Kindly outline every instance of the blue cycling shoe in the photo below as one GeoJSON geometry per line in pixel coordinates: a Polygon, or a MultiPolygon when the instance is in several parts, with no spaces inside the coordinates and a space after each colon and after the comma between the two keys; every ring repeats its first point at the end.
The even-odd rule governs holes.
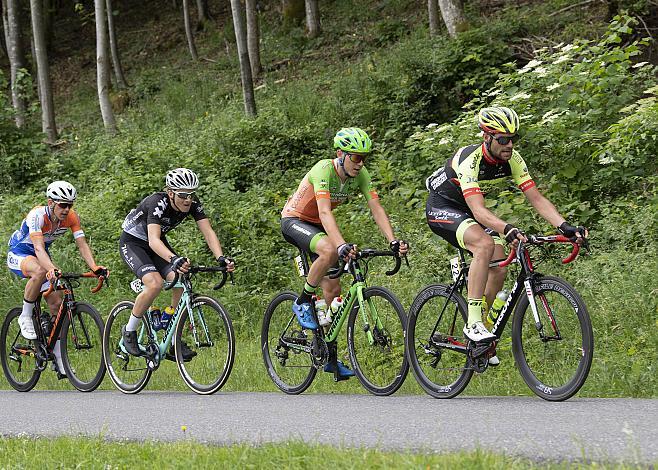
{"type": "Polygon", "coordinates": [[[295,301],[293,304],[292,309],[293,313],[297,316],[298,321],[302,328],[307,329],[316,330],[319,326],[313,315],[311,311],[311,307],[310,303],[304,303],[300,305],[295,301]]]}
{"type": "MultiPolygon", "coordinates": [[[[351,377],[355,375],[353,371],[346,366],[340,361],[337,361],[337,365],[338,373],[340,377],[351,377]]],[[[324,367],[324,371],[327,372],[334,373],[335,369],[332,363],[327,363],[324,367]]]]}

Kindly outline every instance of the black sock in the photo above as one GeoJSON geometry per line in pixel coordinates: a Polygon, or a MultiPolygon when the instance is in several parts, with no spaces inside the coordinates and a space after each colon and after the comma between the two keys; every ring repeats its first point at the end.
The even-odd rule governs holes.
{"type": "Polygon", "coordinates": [[[308,283],[308,281],[306,281],[302,293],[299,297],[296,304],[300,305],[304,303],[310,303],[312,297],[315,293],[317,286],[313,286],[308,283]]]}

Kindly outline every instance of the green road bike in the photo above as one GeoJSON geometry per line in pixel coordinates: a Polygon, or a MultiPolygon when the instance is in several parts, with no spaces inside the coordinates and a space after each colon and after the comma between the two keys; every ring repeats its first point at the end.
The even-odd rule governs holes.
{"type": "MultiPolygon", "coordinates": [[[[318,370],[328,364],[333,364],[334,380],[341,380],[336,366],[337,356],[337,340],[346,317],[348,322],[347,341],[349,355],[355,374],[363,386],[374,395],[389,395],[397,391],[404,381],[409,369],[404,352],[404,341],[406,314],[398,299],[385,287],[367,287],[368,261],[376,257],[395,257],[395,267],[386,275],[394,275],[400,270],[401,258],[395,252],[364,249],[357,253],[356,258],[341,266],[329,276],[336,279],[346,272],[353,276],[353,282],[338,311],[332,313],[333,319],[330,325],[315,331],[302,329],[292,311],[292,306],[298,295],[289,291],[278,294],[267,307],[263,321],[261,335],[261,346],[264,362],[269,375],[278,388],[288,394],[300,394],[310,386],[318,370]]],[[[301,271],[308,274],[308,261],[304,252],[300,250],[301,271]]],[[[312,301],[312,311],[317,321],[317,315],[312,301]]]]}
{"type": "MultiPolygon", "coordinates": [[[[129,354],[124,350],[121,329],[126,325],[131,314],[134,301],[121,301],[111,311],[107,319],[103,339],[103,353],[109,376],[117,388],[125,394],[139,393],[147,384],[153,372],[157,370],[163,359],[174,360],[186,385],[198,394],[209,395],[220,389],[228,379],[233,365],[235,352],[235,338],[231,320],[224,307],[213,297],[195,294],[191,281],[192,274],[204,272],[222,272],[222,279],[213,289],[218,290],[225,284],[227,277],[226,267],[192,266],[188,273],[178,276],[170,283],[165,283],[165,290],[171,289],[180,279],[183,289],[183,294],[166,327],[158,332],[153,327],[155,319],[150,307],[142,318],[141,327],[137,330],[138,344],[144,355],[137,357],[129,354]],[[186,362],[183,357],[182,342],[188,345],[195,355],[186,362]],[[173,343],[174,355],[168,354],[173,343]]],[[[137,293],[142,292],[143,286],[140,280],[131,281],[131,288],[137,293]]]]}

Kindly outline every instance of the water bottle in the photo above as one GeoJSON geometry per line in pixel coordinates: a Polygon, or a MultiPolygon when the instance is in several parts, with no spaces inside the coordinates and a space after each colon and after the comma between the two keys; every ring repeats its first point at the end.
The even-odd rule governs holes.
{"type": "Polygon", "coordinates": [[[495,323],[499,315],[509,296],[509,291],[504,289],[498,292],[492,304],[486,319],[486,326],[489,328],[495,323]]]}
{"type": "Polygon", "coordinates": [[[52,325],[51,319],[49,314],[45,312],[42,312],[40,316],[40,321],[42,330],[45,336],[48,337],[51,331],[52,325]]]}
{"type": "Polygon", "coordinates": [[[330,310],[330,315],[335,315],[339,310],[342,306],[343,302],[343,300],[341,296],[337,296],[339,297],[335,297],[331,303],[330,310]]]}
{"type": "Polygon", "coordinates": [[[315,306],[316,312],[320,326],[324,326],[330,323],[330,317],[328,314],[326,300],[319,298],[315,302],[315,306]]]}
{"type": "Polygon", "coordinates": [[[161,320],[162,328],[164,329],[168,327],[169,321],[174,313],[174,308],[170,306],[167,306],[162,312],[161,316],[161,320]]]}
{"type": "Polygon", "coordinates": [[[157,331],[163,329],[161,317],[162,315],[160,309],[156,307],[151,307],[150,314],[151,312],[151,321],[153,330],[157,331]]]}

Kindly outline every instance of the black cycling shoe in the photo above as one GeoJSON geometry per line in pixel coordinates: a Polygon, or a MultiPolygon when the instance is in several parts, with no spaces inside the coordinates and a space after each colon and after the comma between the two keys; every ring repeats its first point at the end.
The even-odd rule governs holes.
{"type": "Polygon", "coordinates": [[[122,334],[123,346],[127,353],[134,356],[142,356],[144,355],[143,351],[139,347],[136,331],[126,331],[126,327],[124,325],[122,328],[122,334]]]}
{"type": "MultiPolygon", "coordinates": [[[[183,359],[184,362],[189,362],[197,355],[196,351],[190,349],[188,345],[183,341],[181,341],[181,347],[183,359]]],[[[175,352],[173,343],[166,357],[167,360],[175,361],[175,352]]]]}

